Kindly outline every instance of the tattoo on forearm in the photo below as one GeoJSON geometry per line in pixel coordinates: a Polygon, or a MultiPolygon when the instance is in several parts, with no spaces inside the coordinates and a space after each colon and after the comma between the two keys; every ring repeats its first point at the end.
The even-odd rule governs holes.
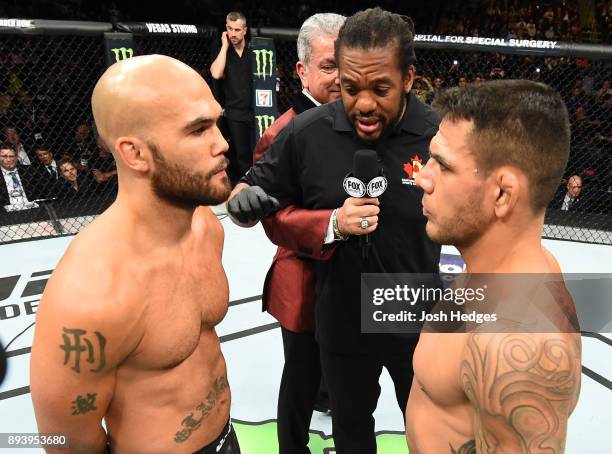
{"type": "Polygon", "coordinates": [[[219,376],[213,383],[212,387],[204,401],[197,405],[195,412],[192,412],[181,421],[182,429],[175,433],[174,442],[181,443],[185,441],[190,437],[192,433],[200,427],[203,420],[209,415],[216,404],[218,398],[229,386],[226,376],[219,376]]]}
{"type": "Polygon", "coordinates": [[[476,410],[475,426],[476,444],[483,453],[497,450],[503,440],[503,451],[517,453],[541,453],[554,454],[563,450],[567,419],[579,392],[580,369],[579,351],[572,347],[572,342],[556,337],[545,339],[518,334],[488,336],[486,341],[475,333],[468,341],[468,355],[462,363],[461,374],[463,388],[476,410]]]}
{"type": "Polygon", "coordinates": [[[84,414],[97,409],[95,405],[96,393],[87,393],[86,397],[78,395],[72,403],[72,415],[79,415],[84,414]]]}
{"type": "Polygon", "coordinates": [[[93,365],[97,363],[97,367],[90,369],[91,372],[98,373],[104,369],[105,365],[105,350],[106,340],[104,336],[96,330],[94,333],[96,338],[92,339],[86,335],[87,331],[80,329],[71,329],[64,327],[62,336],[64,343],[59,347],[65,352],[64,361],[64,365],[67,365],[72,356],[72,369],[78,373],[81,373],[81,355],[86,354],[86,362],[93,365]]]}
{"type": "Polygon", "coordinates": [[[453,448],[453,446],[449,444],[451,454],[477,454],[475,442],[475,440],[470,440],[464,444],[460,447],[457,450],[453,448]]]}

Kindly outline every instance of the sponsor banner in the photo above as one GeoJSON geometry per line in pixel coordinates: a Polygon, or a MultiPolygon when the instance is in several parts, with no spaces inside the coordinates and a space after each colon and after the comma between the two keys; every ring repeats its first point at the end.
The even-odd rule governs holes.
{"type": "Polygon", "coordinates": [[[4,18],[0,18],[0,28],[26,29],[34,27],[33,20],[27,19],[4,18]]]}
{"type": "Polygon", "coordinates": [[[249,51],[252,52],[252,67],[255,125],[256,141],[258,141],[265,131],[274,121],[278,116],[276,93],[276,53],[273,40],[268,38],[254,37],[249,44],[249,51]]]}
{"type": "Polygon", "coordinates": [[[117,24],[117,30],[137,34],[171,35],[210,37],[218,35],[217,31],[214,27],[189,24],[163,23],[154,22],[140,23],[130,23],[122,22],[117,24]]]}
{"type": "Polygon", "coordinates": [[[130,33],[104,33],[106,56],[106,61],[107,67],[122,60],[133,57],[135,55],[133,39],[133,35],[130,33]]]}
{"type": "Polygon", "coordinates": [[[272,102],[273,94],[272,90],[256,90],[256,104],[254,104],[258,107],[272,107],[272,102]]]}
{"type": "Polygon", "coordinates": [[[494,46],[518,48],[541,49],[547,49],[552,50],[560,48],[560,43],[556,41],[525,39],[513,39],[482,37],[454,36],[432,35],[416,34],[414,42],[439,43],[450,43],[467,44],[487,46],[494,46]]]}

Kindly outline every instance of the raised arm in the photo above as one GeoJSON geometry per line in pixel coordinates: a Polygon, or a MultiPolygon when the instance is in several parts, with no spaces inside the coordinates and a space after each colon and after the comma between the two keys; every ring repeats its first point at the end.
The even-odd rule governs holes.
{"type": "Polygon", "coordinates": [[[105,453],[106,437],[101,422],[113,397],[117,368],[137,342],[133,324],[135,317],[102,293],[97,293],[88,287],[86,282],[78,282],[77,278],[65,280],[55,276],[49,282],[39,308],[31,357],[30,379],[31,393],[39,432],[64,434],[68,437],[69,449],[46,448],[47,453],[105,453]]]}
{"type": "Polygon", "coordinates": [[[229,40],[227,36],[227,32],[225,30],[221,35],[221,47],[217,56],[211,65],[210,69],[212,77],[217,80],[223,78],[225,70],[226,61],[227,55],[227,51],[229,47],[229,40]]]}
{"type": "Polygon", "coordinates": [[[449,453],[483,453],[495,452],[501,454],[557,454],[564,453],[568,419],[578,400],[581,369],[579,334],[518,334],[470,334],[461,369],[461,381],[464,391],[474,406],[475,416],[475,440],[469,440],[462,446],[449,446],[449,453]]]}

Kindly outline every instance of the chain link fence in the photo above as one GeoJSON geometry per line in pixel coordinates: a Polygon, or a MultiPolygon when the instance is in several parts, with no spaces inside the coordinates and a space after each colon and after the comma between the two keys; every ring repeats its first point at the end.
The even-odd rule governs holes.
{"type": "MultiPolygon", "coordinates": [[[[96,138],[91,113],[90,98],[94,83],[106,68],[103,32],[112,30],[111,24],[99,24],[96,30],[74,34],[64,22],[64,29],[50,36],[31,30],[27,33],[0,31],[0,128],[0,140],[16,151],[0,150],[0,162],[5,183],[0,186],[0,243],[39,237],[76,233],[112,203],[117,193],[116,169],[112,156],[96,138]]],[[[547,213],[544,236],[596,243],[612,244],[612,212],[611,123],[612,91],[609,86],[612,47],[598,46],[597,51],[580,53],[574,49],[534,50],[519,51],[506,46],[478,46],[417,42],[417,78],[414,85],[415,94],[425,102],[431,103],[436,94],[447,87],[498,78],[523,78],[542,81],[558,89],[566,101],[571,118],[573,134],[570,160],[562,183],[547,213]]],[[[142,25],[122,28],[133,33],[134,55],[157,53],[180,59],[194,68],[210,83],[211,48],[218,35],[215,30],[198,28],[199,34],[152,34],[142,25]]],[[[302,89],[295,71],[297,31],[284,30],[282,36],[260,29],[258,34],[274,37],[277,53],[277,95],[280,114],[290,107],[292,97],[302,89]]]]}
{"type": "MultiPolygon", "coordinates": [[[[103,35],[112,29],[111,24],[97,24],[92,31],[90,22],[83,30],[78,23],[47,21],[27,21],[36,23],[37,28],[24,30],[0,30],[0,125],[0,165],[4,179],[0,184],[0,243],[4,243],[42,237],[77,233],[115,200],[118,188],[115,162],[110,152],[97,137],[91,111],[90,99],[94,85],[107,66],[103,35]]],[[[132,24],[134,29],[134,55],[157,54],[172,56],[192,66],[210,83],[211,40],[217,31],[200,27],[197,34],[159,35],[147,33],[145,24],[132,24]]],[[[121,28],[129,30],[131,24],[123,24],[121,28]]]]}

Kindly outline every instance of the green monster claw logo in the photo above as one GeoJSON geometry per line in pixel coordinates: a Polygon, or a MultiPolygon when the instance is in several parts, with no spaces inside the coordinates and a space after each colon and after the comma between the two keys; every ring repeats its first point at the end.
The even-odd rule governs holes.
{"type": "Polygon", "coordinates": [[[270,115],[257,115],[256,118],[258,123],[259,133],[259,137],[261,137],[266,129],[275,121],[275,117],[270,115]]]}
{"type": "Polygon", "coordinates": [[[261,77],[265,80],[267,76],[272,77],[273,64],[274,52],[271,50],[260,49],[258,50],[253,50],[256,60],[257,77],[261,77]]]}
{"type": "MultiPolygon", "coordinates": [[[[236,432],[242,452],[246,454],[278,454],[278,447],[276,421],[266,421],[258,423],[245,422],[232,419],[232,424],[236,432]]],[[[379,433],[376,438],[377,452],[383,454],[409,454],[404,433],[387,433],[379,433]]],[[[310,431],[310,439],[308,445],[312,454],[335,454],[335,450],[333,440],[330,436],[326,436],[322,433],[317,431],[310,431]]]]}
{"type": "Polygon", "coordinates": [[[122,48],[114,48],[110,50],[115,54],[115,61],[118,62],[121,60],[124,60],[132,57],[133,55],[133,50],[134,49],[130,48],[120,47],[122,48]]]}

